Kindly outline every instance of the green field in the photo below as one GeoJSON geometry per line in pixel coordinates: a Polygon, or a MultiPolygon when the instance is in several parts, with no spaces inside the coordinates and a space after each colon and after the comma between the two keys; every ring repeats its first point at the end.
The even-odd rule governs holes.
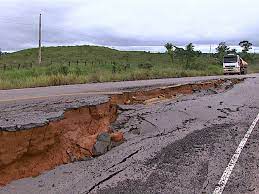
{"type": "MultiPolygon", "coordinates": [[[[105,47],[87,46],[69,46],[65,47],[47,47],[42,49],[42,57],[43,61],[41,67],[37,63],[37,49],[29,49],[5,55],[0,58],[0,89],[22,88],[29,87],[49,86],[81,83],[114,81],[147,79],[191,76],[214,75],[222,74],[222,68],[217,59],[213,57],[204,54],[193,59],[191,63],[186,64],[185,58],[177,56],[176,55],[172,65],[169,55],[165,53],[156,53],[129,51],[119,51],[105,47]]],[[[259,71],[258,66],[254,65],[251,71],[259,71]]]]}

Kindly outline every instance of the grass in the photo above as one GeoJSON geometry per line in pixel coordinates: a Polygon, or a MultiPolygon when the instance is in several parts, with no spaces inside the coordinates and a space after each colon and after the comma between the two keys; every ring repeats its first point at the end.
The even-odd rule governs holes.
{"type": "MultiPolygon", "coordinates": [[[[55,47],[43,48],[43,64],[40,66],[37,65],[35,59],[37,59],[37,49],[29,49],[6,55],[1,57],[0,62],[0,66],[6,65],[6,70],[0,69],[0,89],[24,88],[31,87],[51,86],[72,84],[114,81],[147,79],[196,76],[219,75],[223,73],[221,65],[218,65],[216,59],[203,55],[195,59],[187,68],[185,64],[185,59],[175,57],[174,65],[170,63],[170,59],[168,55],[164,53],[132,52],[119,51],[103,47],[89,46],[75,46],[73,47],[55,47]]],[[[259,68],[255,64],[249,71],[257,71],[259,68]]]]}
{"type": "Polygon", "coordinates": [[[248,71],[250,73],[259,73],[259,64],[251,64],[250,66],[249,64],[248,71]]]}
{"type": "Polygon", "coordinates": [[[50,86],[73,84],[95,82],[119,81],[126,80],[131,80],[150,79],[159,78],[180,77],[193,76],[210,75],[221,74],[221,69],[216,66],[212,66],[205,70],[190,70],[183,69],[179,67],[177,68],[170,65],[159,66],[155,66],[149,69],[143,69],[136,66],[131,67],[126,70],[123,68],[116,68],[116,72],[112,72],[112,65],[104,65],[106,66],[99,65],[92,67],[93,66],[77,65],[66,66],[62,65],[51,65],[53,66],[41,67],[34,67],[30,69],[12,69],[4,71],[0,71],[0,89],[23,88],[31,87],[50,86]]]}

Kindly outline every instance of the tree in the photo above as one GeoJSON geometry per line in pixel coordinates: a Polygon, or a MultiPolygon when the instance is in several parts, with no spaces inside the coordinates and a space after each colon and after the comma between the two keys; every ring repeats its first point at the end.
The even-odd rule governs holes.
{"type": "Polygon", "coordinates": [[[252,43],[248,42],[250,41],[245,40],[243,42],[242,40],[239,44],[239,46],[243,48],[242,51],[243,53],[247,53],[251,48],[252,50],[252,43]]]}
{"type": "Polygon", "coordinates": [[[188,43],[190,44],[186,45],[186,51],[190,52],[190,53],[194,52],[194,47],[193,43],[188,43]]]}
{"type": "Polygon", "coordinates": [[[186,62],[185,61],[185,55],[186,53],[184,48],[182,48],[175,46],[174,53],[174,59],[176,59],[176,58],[182,63],[186,62]]]}
{"type": "Polygon", "coordinates": [[[248,42],[250,41],[245,40],[243,42],[242,40],[239,44],[239,47],[240,45],[243,49],[242,50],[241,57],[248,61],[252,62],[254,60],[252,55],[247,52],[251,49],[252,49],[252,43],[248,42]]]}
{"type": "Polygon", "coordinates": [[[194,45],[192,43],[188,43],[190,44],[186,45],[185,51],[186,61],[186,67],[188,68],[190,67],[190,63],[196,55],[197,54],[194,50],[194,45]]]}
{"type": "Polygon", "coordinates": [[[226,44],[225,42],[220,42],[222,43],[219,43],[218,47],[216,49],[217,53],[224,53],[224,54],[228,53],[228,52],[230,49],[226,44]]]}
{"type": "Polygon", "coordinates": [[[173,54],[174,50],[174,45],[171,43],[166,43],[165,46],[166,49],[169,56],[170,56],[171,62],[173,65],[174,52],[173,54]]]}
{"type": "Polygon", "coordinates": [[[218,60],[219,58],[220,63],[223,63],[223,57],[227,54],[229,53],[230,49],[226,44],[226,42],[222,42],[220,43],[219,44],[217,48],[216,47],[217,54],[218,60]]]}
{"type": "Polygon", "coordinates": [[[237,49],[233,48],[235,49],[232,49],[228,52],[232,54],[237,54],[237,49]]]}

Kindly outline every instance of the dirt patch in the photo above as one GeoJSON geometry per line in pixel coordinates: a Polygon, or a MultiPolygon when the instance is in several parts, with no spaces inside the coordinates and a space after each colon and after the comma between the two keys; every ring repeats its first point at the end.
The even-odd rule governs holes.
{"type": "Polygon", "coordinates": [[[177,98],[177,96],[191,94],[195,92],[200,91],[215,89],[224,91],[234,85],[244,80],[242,79],[220,79],[210,81],[191,84],[179,85],[169,87],[138,91],[127,92],[111,95],[108,102],[93,106],[83,107],[66,111],[62,119],[50,122],[46,126],[11,132],[2,130],[0,133],[0,185],[5,185],[13,180],[38,175],[44,171],[52,169],[59,165],[85,159],[85,157],[91,157],[95,156],[94,147],[97,143],[98,135],[105,132],[111,135],[111,141],[120,142],[123,140],[123,134],[113,131],[110,127],[111,123],[116,120],[118,111],[117,104],[134,104],[139,103],[150,104],[165,99],[177,98]]]}

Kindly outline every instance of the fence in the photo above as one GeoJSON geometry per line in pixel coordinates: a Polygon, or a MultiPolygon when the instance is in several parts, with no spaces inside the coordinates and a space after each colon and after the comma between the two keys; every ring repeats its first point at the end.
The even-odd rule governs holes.
{"type": "MultiPolygon", "coordinates": [[[[47,61],[43,61],[41,65],[40,65],[35,62],[20,63],[2,64],[0,62],[0,71],[6,71],[13,70],[18,69],[16,70],[23,69],[31,69],[35,67],[50,67],[56,65],[64,65],[68,67],[73,66],[77,66],[81,65],[90,67],[94,68],[95,65],[110,65],[112,69],[112,73],[115,73],[119,71],[125,70],[125,71],[131,68],[132,66],[132,64],[120,62],[112,61],[100,61],[102,60],[92,61],[81,60],[71,61],[61,62],[57,62],[50,60],[52,61],[45,62],[47,61]]],[[[142,63],[138,64],[133,64],[135,65],[139,68],[144,69],[150,69],[154,66],[150,63],[142,63]]]]}

